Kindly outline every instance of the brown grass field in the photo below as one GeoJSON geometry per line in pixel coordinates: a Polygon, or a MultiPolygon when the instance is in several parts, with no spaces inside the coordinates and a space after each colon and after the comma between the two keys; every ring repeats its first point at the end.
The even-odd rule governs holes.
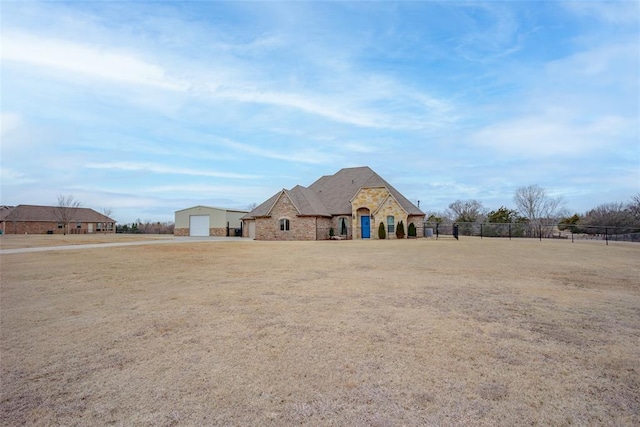
{"type": "MultiPolygon", "coordinates": [[[[640,425],[640,245],[528,240],[463,238],[459,241],[447,240],[284,242],[202,242],[0,255],[1,425],[273,425],[393,426],[640,425]]],[[[24,246],[25,236],[2,236],[2,248],[24,246]]]]}

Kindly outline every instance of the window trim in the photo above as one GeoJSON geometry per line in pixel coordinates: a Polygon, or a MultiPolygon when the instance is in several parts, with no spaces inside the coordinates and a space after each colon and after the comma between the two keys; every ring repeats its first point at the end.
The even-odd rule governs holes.
{"type": "Polygon", "coordinates": [[[287,218],[280,218],[279,221],[279,227],[282,232],[290,231],[290,220],[287,218]]]}
{"type": "Polygon", "coordinates": [[[392,234],[393,233],[395,232],[395,220],[394,216],[390,216],[387,216],[387,227],[388,233],[392,234]]]}

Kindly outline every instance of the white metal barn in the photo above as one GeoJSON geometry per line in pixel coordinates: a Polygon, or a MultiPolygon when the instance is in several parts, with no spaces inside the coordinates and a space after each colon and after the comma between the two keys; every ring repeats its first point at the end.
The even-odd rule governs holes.
{"type": "Polygon", "coordinates": [[[228,209],[204,206],[196,206],[181,210],[175,212],[175,221],[174,236],[242,236],[242,222],[240,218],[245,215],[247,211],[234,210],[228,209]]]}

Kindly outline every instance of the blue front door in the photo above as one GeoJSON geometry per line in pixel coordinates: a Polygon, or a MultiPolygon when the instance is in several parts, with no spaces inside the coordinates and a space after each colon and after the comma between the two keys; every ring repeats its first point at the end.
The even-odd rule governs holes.
{"type": "Polygon", "coordinates": [[[361,222],[362,238],[370,238],[370,217],[368,216],[361,216],[361,222]]]}

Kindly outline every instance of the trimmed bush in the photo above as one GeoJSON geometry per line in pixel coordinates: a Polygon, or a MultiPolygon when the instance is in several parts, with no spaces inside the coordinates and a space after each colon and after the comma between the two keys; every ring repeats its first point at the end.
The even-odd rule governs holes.
{"type": "Polygon", "coordinates": [[[401,220],[398,225],[396,231],[396,237],[399,239],[404,239],[405,237],[405,231],[403,221],[401,220]]]}
{"type": "Polygon", "coordinates": [[[417,231],[414,223],[410,223],[408,227],[408,237],[416,237],[417,235],[417,231]]]}
{"type": "Polygon", "coordinates": [[[386,239],[386,232],[385,228],[384,223],[381,222],[378,229],[378,235],[379,239],[386,239]]]}

